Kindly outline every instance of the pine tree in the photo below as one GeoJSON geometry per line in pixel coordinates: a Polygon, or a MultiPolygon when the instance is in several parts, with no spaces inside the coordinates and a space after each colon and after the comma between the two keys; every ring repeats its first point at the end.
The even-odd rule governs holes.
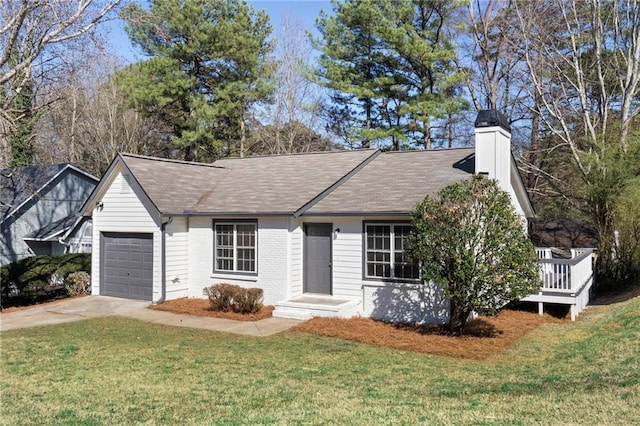
{"type": "Polygon", "coordinates": [[[244,155],[247,133],[245,125],[251,106],[259,102],[268,101],[273,89],[269,79],[272,74],[272,45],[267,39],[272,31],[265,12],[257,12],[240,0],[153,0],[148,11],[133,3],[123,10],[123,16],[127,23],[127,31],[133,43],[141,48],[150,59],[133,65],[119,75],[119,81],[129,94],[131,102],[141,111],[159,117],[174,129],[174,142],[188,160],[204,160],[229,155],[244,155]]]}
{"type": "Polygon", "coordinates": [[[428,149],[432,147],[433,129],[437,120],[445,120],[466,106],[458,90],[464,78],[455,66],[455,51],[445,32],[454,7],[447,1],[409,0],[377,0],[373,1],[349,0],[344,3],[334,2],[334,16],[321,15],[317,23],[322,38],[314,41],[321,54],[318,75],[321,83],[333,90],[330,118],[335,123],[350,123],[343,131],[350,139],[361,139],[367,147],[371,141],[390,142],[391,148],[397,150],[408,144],[428,149]]]}

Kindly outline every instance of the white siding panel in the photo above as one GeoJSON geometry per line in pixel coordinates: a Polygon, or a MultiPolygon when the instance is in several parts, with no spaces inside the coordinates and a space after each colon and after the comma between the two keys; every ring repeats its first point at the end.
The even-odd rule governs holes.
{"type": "Polygon", "coordinates": [[[143,233],[153,233],[153,257],[154,261],[153,274],[153,301],[161,300],[161,235],[159,225],[159,217],[155,218],[151,216],[152,207],[144,204],[142,200],[146,201],[146,197],[139,188],[133,187],[123,178],[122,174],[118,173],[100,201],[102,202],[102,208],[94,208],[93,213],[92,289],[92,294],[99,294],[100,282],[100,264],[101,250],[100,238],[102,232],[143,233]]]}
{"type": "Polygon", "coordinates": [[[334,236],[333,245],[333,294],[337,297],[352,300],[362,300],[362,278],[363,274],[362,265],[363,260],[362,255],[362,221],[355,218],[343,218],[334,222],[334,228],[340,228],[340,232],[334,236]]]}
{"type": "Polygon", "coordinates": [[[175,217],[171,223],[166,226],[165,233],[165,249],[166,259],[165,263],[166,273],[166,299],[169,300],[188,296],[188,249],[188,220],[184,217],[175,217]]]}

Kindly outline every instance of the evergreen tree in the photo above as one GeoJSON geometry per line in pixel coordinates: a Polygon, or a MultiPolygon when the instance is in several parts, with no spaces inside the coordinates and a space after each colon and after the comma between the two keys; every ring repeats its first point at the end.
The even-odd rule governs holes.
{"type": "Polygon", "coordinates": [[[445,120],[466,106],[458,90],[464,76],[455,67],[455,51],[445,32],[454,8],[448,1],[406,0],[377,0],[373,1],[349,0],[344,3],[334,2],[334,17],[320,16],[317,25],[323,39],[314,41],[321,54],[318,75],[321,83],[333,90],[331,115],[333,122],[350,124],[342,130],[350,137],[362,140],[367,147],[370,141],[390,141],[393,149],[400,149],[408,143],[428,149],[432,147],[433,130],[438,120],[445,120]]]}
{"type": "Polygon", "coordinates": [[[8,137],[11,154],[11,167],[29,166],[33,164],[35,151],[34,144],[34,126],[37,120],[38,116],[33,109],[33,91],[32,84],[28,78],[25,78],[20,91],[14,95],[6,112],[10,116],[13,125],[9,133],[8,137]]]}
{"type": "Polygon", "coordinates": [[[382,69],[383,54],[382,47],[375,28],[382,18],[380,9],[368,1],[352,0],[342,3],[333,1],[334,15],[329,16],[323,11],[316,23],[322,38],[311,39],[314,45],[321,52],[317,73],[319,83],[331,89],[328,116],[331,130],[350,144],[358,147],[369,148],[372,140],[384,139],[392,135],[389,129],[382,129],[382,115],[384,94],[380,93],[384,73],[382,69]]]}
{"type": "Polygon", "coordinates": [[[135,4],[131,4],[123,10],[123,17],[127,22],[127,31],[133,43],[141,48],[150,59],[133,65],[119,75],[119,79],[136,108],[150,115],[156,115],[173,128],[175,146],[183,150],[185,160],[204,160],[227,155],[244,155],[247,133],[245,125],[251,106],[258,102],[267,101],[273,90],[269,80],[272,73],[272,45],[267,39],[272,31],[265,12],[257,12],[240,0],[153,0],[148,11],[135,4]]]}

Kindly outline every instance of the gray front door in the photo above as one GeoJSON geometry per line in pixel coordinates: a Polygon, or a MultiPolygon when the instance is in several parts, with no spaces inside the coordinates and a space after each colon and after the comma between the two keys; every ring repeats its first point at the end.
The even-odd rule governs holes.
{"type": "Polygon", "coordinates": [[[100,294],[110,296],[134,299],[152,300],[153,286],[153,234],[103,233],[101,241],[101,281],[100,294]]]}
{"type": "Polygon", "coordinates": [[[310,293],[332,295],[332,290],[331,282],[332,274],[332,224],[320,223],[307,223],[304,228],[305,232],[304,249],[304,293],[310,293]]]}

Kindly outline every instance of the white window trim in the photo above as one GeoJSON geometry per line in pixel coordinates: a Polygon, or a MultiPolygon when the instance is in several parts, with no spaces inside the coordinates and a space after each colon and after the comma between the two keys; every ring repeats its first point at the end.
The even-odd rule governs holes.
{"type": "Polygon", "coordinates": [[[421,281],[420,277],[411,278],[395,277],[395,253],[397,252],[395,248],[395,226],[411,227],[411,222],[391,222],[364,222],[364,237],[363,278],[365,280],[413,282],[417,282],[421,281]],[[374,276],[368,275],[368,263],[369,265],[368,256],[369,251],[368,242],[368,226],[388,226],[390,229],[390,243],[389,248],[390,258],[389,265],[390,265],[391,277],[386,277],[374,276]]]}
{"type": "Polygon", "coordinates": [[[213,274],[220,274],[257,275],[258,265],[258,228],[257,221],[253,220],[227,221],[219,221],[213,220],[213,241],[214,245],[213,252],[213,274]],[[254,228],[254,241],[255,243],[253,247],[254,253],[254,270],[250,271],[242,270],[238,270],[237,266],[238,256],[237,229],[238,225],[252,225],[254,228]],[[217,234],[218,236],[216,227],[219,225],[226,225],[233,226],[233,270],[221,269],[217,269],[217,234]]]}

